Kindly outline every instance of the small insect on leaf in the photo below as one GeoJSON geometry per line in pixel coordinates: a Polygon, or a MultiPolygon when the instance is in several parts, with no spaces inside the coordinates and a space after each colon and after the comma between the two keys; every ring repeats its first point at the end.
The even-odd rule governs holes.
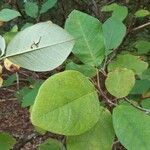
{"type": "Polygon", "coordinates": [[[6,58],[4,61],[4,65],[7,70],[14,73],[15,72],[16,72],[20,69],[20,65],[19,67],[17,64],[15,64],[8,59],[6,58]]]}

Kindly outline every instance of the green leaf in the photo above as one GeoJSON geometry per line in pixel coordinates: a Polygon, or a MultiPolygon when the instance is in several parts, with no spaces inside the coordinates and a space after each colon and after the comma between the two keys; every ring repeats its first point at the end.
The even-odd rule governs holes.
{"type": "Polygon", "coordinates": [[[57,0],[47,0],[42,6],[40,12],[40,14],[47,12],[47,11],[53,7],[54,7],[57,2],[57,0]]]}
{"type": "Polygon", "coordinates": [[[113,142],[115,135],[112,123],[112,119],[111,114],[108,110],[105,110],[101,108],[100,110],[100,114],[99,121],[97,123],[92,129],[88,131],[83,134],[76,136],[72,136],[67,138],[67,150],[111,150],[113,142]]]}
{"type": "Polygon", "coordinates": [[[96,68],[92,67],[94,66],[84,65],[79,65],[72,62],[68,63],[66,66],[66,70],[74,70],[78,71],[82,73],[86,76],[88,77],[92,77],[96,75],[97,71],[96,68]]]}
{"type": "Polygon", "coordinates": [[[23,95],[22,102],[22,107],[27,107],[33,105],[36,97],[39,89],[41,85],[43,82],[44,81],[38,81],[32,86],[32,90],[31,88],[30,92],[26,93],[28,94],[23,95]]]}
{"type": "Polygon", "coordinates": [[[33,25],[33,23],[26,23],[26,25],[25,23],[21,29],[21,30],[25,30],[24,29],[33,25]]]}
{"type": "Polygon", "coordinates": [[[19,12],[15,10],[7,9],[2,9],[0,12],[0,21],[5,22],[7,22],[19,16],[21,16],[19,12]]]}
{"type": "Polygon", "coordinates": [[[8,150],[12,149],[16,142],[16,141],[12,136],[7,133],[0,133],[0,149],[3,150],[8,150]]]}
{"type": "Polygon", "coordinates": [[[114,11],[119,5],[116,3],[112,3],[112,4],[104,6],[103,6],[101,11],[108,12],[114,11]]]}
{"type": "Polygon", "coordinates": [[[144,80],[145,79],[150,81],[150,68],[149,68],[143,72],[140,76],[140,78],[144,80]]]}
{"type": "Polygon", "coordinates": [[[24,8],[25,6],[25,11],[27,15],[33,18],[36,18],[38,15],[38,7],[37,3],[31,2],[26,2],[24,8]]]}
{"type": "Polygon", "coordinates": [[[137,11],[136,10],[135,16],[138,17],[146,17],[146,16],[150,15],[150,12],[147,10],[142,9],[137,11]]]}
{"type": "Polygon", "coordinates": [[[146,92],[150,89],[150,81],[148,80],[136,80],[135,84],[131,92],[129,93],[132,94],[142,94],[146,92]]]}
{"type": "Polygon", "coordinates": [[[124,105],[116,107],[113,111],[113,123],[115,131],[116,134],[119,140],[124,147],[129,150],[147,150],[149,149],[150,131],[150,116],[145,114],[145,113],[131,106],[122,106],[124,105]]]}
{"type": "Polygon", "coordinates": [[[113,17],[120,20],[121,21],[123,21],[126,17],[128,14],[128,10],[126,6],[121,6],[115,3],[102,7],[102,11],[108,12],[113,11],[112,16],[113,17]]]}
{"type": "Polygon", "coordinates": [[[135,56],[130,54],[120,54],[119,56],[118,54],[116,60],[113,60],[108,66],[108,71],[112,71],[116,69],[117,68],[125,68],[133,70],[135,74],[142,74],[142,72],[144,72],[148,67],[148,63],[145,62],[141,60],[139,56],[135,56]]]}
{"type": "Polygon", "coordinates": [[[141,40],[137,42],[136,41],[135,47],[138,51],[138,54],[147,54],[150,50],[150,42],[142,40],[141,40]]]}
{"type": "Polygon", "coordinates": [[[69,70],[71,71],[65,71],[61,73],[54,75],[44,82],[44,83],[41,87],[34,103],[31,115],[31,120],[33,124],[33,125],[38,126],[48,131],[60,134],[67,135],[78,135],[83,133],[92,128],[97,122],[99,118],[99,102],[98,98],[97,93],[94,86],[93,85],[84,75],[77,71],[69,70]]]}
{"type": "Polygon", "coordinates": [[[15,25],[10,31],[5,33],[4,36],[6,43],[6,44],[10,44],[9,43],[15,36],[18,32],[18,27],[15,25]]]}
{"type": "Polygon", "coordinates": [[[101,64],[104,58],[104,46],[102,32],[102,26],[98,19],[95,18],[89,15],[76,10],[75,10],[73,11],[72,11],[67,20],[65,24],[65,28],[69,33],[73,35],[76,41],[73,51],[74,55],[78,57],[83,63],[94,66],[97,66],[101,64]]]}
{"type": "Polygon", "coordinates": [[[14,74],[10,75],[6,80],[4,80],[3,86],[6,87],[11,86],[17,79],[16,78],[16,74],[14,74]]]}
{"type": "Polygon", "coordinates": [[[126,68],[122,69],[117,69],[111,72],[109,72],[107,78],[105,82],[106,87],[110,94],[118,98],[122,98],[128,95],[131,90],[133,87],[135,83],[135,81],[134,72],[131,70],[125,69],[126,68]]]}
{"type": "Polygon", "coordinates": [[[114,18],[110,18],[108,19],[103,23],[102,27],[103,33],[105,44],[106,50],[106,54],[110,53],[110,50],[117,48],[121,43],[126,33],[126,26],[119,20],[114,18]]]}
{"type": "Polygon", "coordinates": [[[14,38],[9,44],[6,50],[6,57],[15,64],[19,65],[21,67],[34,71],[47,71],[52,70],[62,64],[71,52],[72,49],[74,44],[74,40],[73,39],[65,30],[51,22],[42,22],[27,28],[17,34],[14,38]]]}
{"type": "Polygon", "coordinates": [[[6,46],[5,40],[0,34],[0,57],[4,55],[6,46]]]}
{"type": "Polygon", "coordinates": [[[144,107],[146,109],[150,109],[150,98],[149,98],[142,100],[141,104],[143,108],[144,107]]]}
{"type": "Polygon", "coordinates": [[[58,141],[54,139],[51,138],[47,140],[42,144],[38,147],[38,150],[65,150],[65,148],[62,143],[61,143],[58,141]]]}

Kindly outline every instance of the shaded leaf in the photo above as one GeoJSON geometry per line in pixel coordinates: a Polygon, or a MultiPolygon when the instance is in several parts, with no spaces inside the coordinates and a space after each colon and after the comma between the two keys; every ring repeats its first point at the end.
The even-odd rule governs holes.
{"type": "Polygon", "coordinates": [[[5,81],[4,79],[4,83],[3,86],[6,87],[11,86],[16,80],[16,76],[17,75],[13,74],[9,76],[8,77],[5,81]]]}
{"type": "Polygon", "coordinates": [[[135,48],[137,48],[138,52],[138,54],[147,54],[150,50],[150,42],[142,40],[141,40],[137,42],[136,41],[135,48]]]}
{"type": "Polygon", "coordinates": [[[0,21],[7,22],[19,16],[21,16],[19,12],[15,10],[9,9],[2,9],[0,12],[0,21]]]}
{"type": "Polygon", "coordinates": [[[115,131],[116,134],[119,140],[124,147],[129,150],[148,150],[149,148],[150,130],[150,116],[145,114],[145,113],[131,106],[122,106],[124,105],[116,107],[113,111],[113,123],[115,131]]]}
{"type": "Polygon", "coordinates": [[[65,24],[65,29],[72,35],[73,35],[76,41],[73,51],[74,55],[78,57],[83,63],[94,66],[97,66],[101,64],[104,58],[104,46],[102,32],[102,26],[98,19],[95,18],[89,15],[76,10],[75,10],[73,11],[72,11],[67,20],[65,24]]]}
{"type": "Polygon", "coordinates": [[[92,77],[96,75],[97,71],[95,67],[87,65],[79,65],[72,62],[68,63],[66,66],[66,70],[74,70],[78,71],[82,73],[86,76],[88,77],[92,77]]]}
{"type": "Polygon", "coordinates": [[[53,7],[54,7],[57,2],[57,0],[47,0],[42,6],[40,12],[40,14],[47,12],[47,11],[53,7]]]}
{"type": "Polygon", "coordinates": [[[102,6],[102,11],[109,12],[113,11],[112,16],[113,17],[120,20],[121,21],[123,21],[126,17],[128,14],[128,10],[126,6],[121,6],[115,3],[112,3],[112,4],[104,6],[103,8],[102,6]]]}
{"type": "Polygon", "coordinates": [[[38,7],[37,3],[31,2],[26,2],[25,5],[25,11],[27,15],[33,18],[36,18],[38,15],[38,7]]]}
{"type": "Polygon", "coordinates": [[[16,142],[16,141],[12,136],[7,133],[0,133],[0,149],[3,150],[9,150],[13,148],[13,147],[16,142]]]}
{"type": "Polygon", "coordinates": [[[129,93],[132,94],[142,94],[146,92],[150,89],[150,81],[148,80],[136,80],[135,84],[131,92],[129,93]]]}
{"type": "Polygon", "coordinates": [[[69,70],[71,71],[65,71],[54,75],[44,82],[39,91],[32,109],[31,118],[33,125],[37,126],[46,130],[52,132],[65,135],[78,135],[83,133],[92,128],[97,122],[99,118],[99,102],[98,98],[97,93],[94,86],[93,85],[84,75],[77,71],[69,70]]]}
{"type": "Polygon", "coordinates": [[[9,43],[14,37],[18,32],[18,27],[15,25],[10,31],[5,33],[4,36],[6,43],[6,44],[10,44],[9,43]]]}
{"type": "Polygon", "coordinates": [[[38,150],[65,150],[65,148],[62,143],[61,143],[58,141],[54,139],[51,138],[47,140],[38,147],[38,150]]]}
{"type": "Polygon", "coordinates": [[[108,110],[105,110],[101,108],[100,111],[100,115],[99,120],[95,126],[91,129],[83,134],[76,136],[72,136],[67,138],[67,149],[70,150],[111,150],[113,142],[115,135],[112,123],[112,119],[111,114],[108,110]]]}
{"type": "Polygon", "coordinates": [[[148,67],[148,63],[145,62],[141,60],[139,56],[135,56],[130,54],[121,54],[117,56],[116,60],[113,60],[108,66],[108,71],[111,71],[116,69],[117,68],[125,68],[133,70],[135,74],[140,74],[145,71],[148,67]]]}
{"type": "Polygon", "coordinates": [[[108,73],[105,83],[106,87],[109,92],[109,93],[118,98],[121,98],[127,96],[133,87],[135,83],[135,81],[134,72],[132,70],[124,69],[117,69],[113,71],[108,73]]]}
{"type": "Polygon", "coordinates": [[[149,98],[142,100],[141,104],[143,108],[144,107],[146,109],[150,109],[150,98],[149,98]]]}
{"type": "Polygon", "coordinates": [[[143,72],[140,76],[140,78],[144,80],[145,79],[150,81],[150,68],[149,68],[143,72]]]}
{"type": "Polygon", "coordinates": [[[30,91],[31,92],[26,93],[28,94],[23,95],[22,102],[22,107],[27,107],[33,105],[36,97],[39,89],[41,85],[43,82],[44,81],[37,81],[32,87],[30,91]]]}
{"type": "Polygon", "coordinates": [[[106,54],[110,53],[110,50],[117,48],[121,43],[126,33],[126,26],[120,21],[114,18],[110,18],[108,19],[103,23],[102,27],[103,33],[105,44],[106,50],[106,54]]]}

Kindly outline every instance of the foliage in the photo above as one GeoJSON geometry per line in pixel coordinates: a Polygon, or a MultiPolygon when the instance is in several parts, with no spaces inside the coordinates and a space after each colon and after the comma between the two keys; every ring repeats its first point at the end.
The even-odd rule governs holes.
{"type": "Polygon", "coordinates": [[[41,87],[35,101],[35,103],[33,106],[31,114],[31,119],[32,123],[36,126],[38,126],[46,130],[54,132],[59,134],[72,135],[78,135],[85,132],[86,131],[93,127],[98,120],[99,116],[99,106],[98,97],[96,91],[94,87],[86,77],[80,73],[76,71],[64,71],[64,72],[54,75],[47,79],[41,87]],[[45,104],[45,99],[47,100],[45,104]],[[38,117],[41,116],[40,118],[38,117]],[[48,124],[46,123],[49,122],[48,124]]]}
{"type": "Polygon", "coordinates": [[[145,113],[138,110],[130,106],[119,106],[115,108],[113,112],[113,121],[115,132],[121,143],[128,149],[136,150],[140,148],[141,150],[145,150],[149,149],[150,130],[149,129],[150,123],[150,119],[149,115],[145,114],[145,113]],[[139,138],[140,137],[142,138],[139,138]]]}
{"type": "Polygon", "coordinates": [[[42,144],[38,147],[38,150],[65,150],[65,148],[62,143],[61,143],[56,140],[52,139],[49,139],[47,140],[42,144]]]}
{"type": "MultiPolygon", "coordinates": [[[[23,2],[21,11],[12,9],[5,7],[0,11],[0,26],[10,25],[9,30],[2,29],[0,39],[0,61],[4,60],[4,67],[13,74],[2,79],[3,75],[3,68],[0,64],[0,86],[7,88],[19,80],[20,67],[35,72],[40,72],[49,71],[46,82],[38,76],[38,80],[33,82],[31,77],[26,79],[29,84],[18,90],[15,95],[18,100],[20,100],[22,107],[30,107],[31,121],[34,126],[36,131],[43,134],[47,131],[57,134],[65,135],[62,143],[50,138],[38,147],[39,150],[53,149],[60,150],[64,149],[73,150],[111,150],[117,140],[128,150],[149,150],[150,128],[150,91],[150,75],[149,62],[150,42],[147,34],[150,32],[145,29],[140,35],[133,35],[133,33],[146,27],[149,22],[136,28],[136,25],[148,20],[149,14],[149,10],[138,8],[133,12],[127,7],[116,3],[112,3],[101,8],[101,13],[105,16],[98,16],[98,12],[94,16],[78,10],[73,10],[68,16],[66,20],[64,29],[50,21],[41,21],[42,15],[48,15],[50,9],[57,6],[57,0],[52,0],[36,1],[32,0],[23,2]],[[22,21],[25,17],[23,23],[17,25],[16,20],[22,21]],[[133,38],[129,37],[132,33],[133,38]]],[[[0,146],[5,146],[3,150],[11,149],[16,142],[9,134],[0,133],[0,146]]],[[[94,10],[99,10],[96,6],[94,10]]],[[[85,4],[89,1],[83,1],[85,4]]]]}
{"type": "Polygon", "coordinates": [[[16,142],[16,141],[12,136],[7,133],[0,133],[0,150],[9,150],[13,148],[13,146],[16,142]]]}

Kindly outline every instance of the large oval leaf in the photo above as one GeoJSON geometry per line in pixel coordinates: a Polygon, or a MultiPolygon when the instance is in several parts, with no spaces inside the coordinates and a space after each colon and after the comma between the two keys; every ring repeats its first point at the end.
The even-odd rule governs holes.
{"type": "Polygon", "coordinates": [[[131,106],[123,106],[123,105],[115,108],[113,112],[113,121],[115,132],[120,142],[124,145],[126,149],[131,150],[147,150],[149,149],[150,139],[150,116],[131,106]]]}
{"type": "Polygon", "coordinates": [[[135,81],[134,72],[132,70],[126,69],[118,69],[109,73],[108,74],[107,78],[105,82],[106,87],[109,92],[109,93],[118,98],[121,98],[127,96],[133,87],[135,83],[135,81]]]}
{"type": "Polygon", "coordinates": [[[99,118],[99,102],[96,90],[92,84],[84,75],[77,71],[69,70],[71,71],[65,71],[61,73],[55,75],[51,77],[47,80],[44,83],[41,87],[35,101],[31,115],[31,119],[33,124],[42,128],[49,131],[60,134],[69,135],[78,135],[83,133],[93,127],[97,122],[99,118]]]}
{"type": "Polygon", "coordinates": [[[73,39],[65,30],[51,22],[42,22],[44,23],[39,23],[33,26],[27,28],[22,31],[16,35],[12,41],[11,41],[6,50],[6,57],[8,57],[13,63],[18,65],[24,68],[35,71],[46,71],[51,70],[57,67],[62,64],[65,59],[67,58],[70,53],[72,49],[74,44],[74,40],[73,39]]]}
{"type": "Polygon", "coordinates": [[[86,132],[83,134],[76,136],[72,136],[67,138],[67,150],[111,150],[111,149],[115,135],[112,123],[112,118],[110,112],[108,110],[104,110],[102,107],[100,110],[100,115],[99,120],[95,126],[90,130],[86,132]]]}
{"type": "Polygon", "coordinates": [[[76,42],[74,47],[73,52],[83,63],[94,66],[97,66],[101,64],[103,60],[104,56],[104,45],[102,33],[102,26],[99,20],[89,15],[76,10],[75,10],[73,11],[72,11],[67,20],[65,25],[65,29],[71,34],[73,35],[76,40],[76,42]]]}

